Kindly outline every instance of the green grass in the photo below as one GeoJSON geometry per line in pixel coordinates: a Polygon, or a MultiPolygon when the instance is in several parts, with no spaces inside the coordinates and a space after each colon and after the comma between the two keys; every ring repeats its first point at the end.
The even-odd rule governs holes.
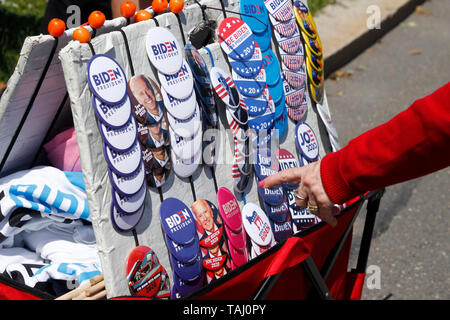
{"type": "Polygon", "coordinates": [[[8,80],[15,68],[23,42],[27,36],[40,34],[40,24],[45,11],[47,0],[0,0],[0,85],[8,80]]]}
{"type": "Polygon", "coordinates": [[[313,15],[326,5],[336,3],[336,0],[308,0],[308,5],[313,15]]]}

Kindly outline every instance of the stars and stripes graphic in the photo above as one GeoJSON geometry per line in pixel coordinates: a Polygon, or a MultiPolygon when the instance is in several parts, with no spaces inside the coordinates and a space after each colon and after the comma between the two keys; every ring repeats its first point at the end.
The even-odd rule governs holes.
{"type": "Polygon", "coordinates": [[[285,100],[288,105],[292,107],[297,107],[301,105],[303,101],[303,97],[305,92],[305,86],[299,87],[301,88],[294,89],[288,85],[290,89],[289,90],[288,92],[286,89],[286,85],[284,86],[285,90],[285,100]]]}
{"type": "Polygon", "coordinates": [[[292,3],[288,0],[264,0],[265,5],[270,15],[272,15],[276,20],[281,21],[286,21],[290,19],[292,17],[293,13],[292,3]]]}
{"type": "Polygon", "coordinates": [[[300,69],[304,63],[304,58],[303,54],[297,54],[293,55],[289,54],[281,54],[282,62],[289,70],[296,71],[300,69]]]}
{"type": "Polygon", "coordinates": [[[283,36],[288,37],[292,36],[297,30],[298,32],[298,28],[295,17],[293,17],[287,21],[285,22],[280,21],[276,21],[275,19],[270,16],[271,21],[274,28],[276,32],[283,36]]]}
{"type": "Polygon", "coordinates": [[[282,74],[284,79],[285,79],[292,88],[296,89],[302,86],[304,83],[306,76],[306,70],[301,71],[302,69],[298,70],[300,71],[295,71],[283,70],[282,74]]]}

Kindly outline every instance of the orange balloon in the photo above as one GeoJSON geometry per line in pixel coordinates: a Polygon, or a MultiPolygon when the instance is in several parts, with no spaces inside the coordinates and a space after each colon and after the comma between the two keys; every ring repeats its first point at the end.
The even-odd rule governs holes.
{"type": "Polygon", "coordinates": [[[148,20],[152,18],[152,17],[151,13],[145,10],[140,10],[136,13],[135,17],[135,21],[138,22],[148,20]]]}
{"type": "Polygon", "coordinates": [[[125,1],[121,3],[120,9],[121,15],[126,18],[130,18],[134,16],[136,12],[136,5],[134,2],[130,1],[125,1]]]}
{"type": "Polygon", "coordinates": [[[64,33],[66,26],[64,21],[60,19],[57,18],[51,19],[48,25],[48,33],[54,37],[58,37],[62,35],[64,33]]]}
{"type": "Polygon", "coordinates": [[[153,0],[152,2],[152,6],[153,10],[157,13],[161,13],[165,12],[168,6],[168,1],[166,0],[153,0]]]}
{"type": "Polygon", "coordinates": [[[170,0],[169,4],[169,8],[172,13],[177,14],[181,12],[183,10],[184,6],[184,0],[170,0]]]}
{"type": "Polygon", "coordinates": [[[100,11],[96,10],[97,11],[94,11],[89,15],[88,20],[89,25],[93,28],[96,29],[100,28],[105,22],[106,18],[104,14],[100,11]]]}
{"type": "Polygon", "coordinates": [[[86,28],[82,27],[78,27],[80,28],[75,29],[72,35],[73,40],[76,40],[80,42],[81,43],[86,43],[90,41],[91,37],[91,36],[89,32],[86,28]]]}

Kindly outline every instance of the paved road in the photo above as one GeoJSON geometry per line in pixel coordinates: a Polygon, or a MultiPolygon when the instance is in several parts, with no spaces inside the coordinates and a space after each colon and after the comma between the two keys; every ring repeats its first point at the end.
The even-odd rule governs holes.
{"type": "MultiPolygon", "coordinates": [[[[350,76],[334,80],[330,79],[326,81],[327,96],[333,118],[340,136],[340,141],[343,146],[352,138],[369,129],[388,120],[396,114],[409,106],[413,101],[430,93],[450,80],[450,1],[435,1],[426,1],[424,5],[425,10],[413,14],[369,49],[343,68],[350,76]]],[[[381,289],[364,289],[363,299],[450,299],[450,234],[449,230],[450,192],[450,167],[431,175],[388,188],[382,201],[375,228],[371,251],[368,265],[377,265],[381,271],[381,289]]],[[[360,220],[355,229],[354,247],[358,247],[361,233],[360,220]]],[[[441,156],[450,157],[450,150],[437,152],[429,157],[441,156]]],[[[352,254],[351,262],[354,266],[355,258],[352,254]]]]}

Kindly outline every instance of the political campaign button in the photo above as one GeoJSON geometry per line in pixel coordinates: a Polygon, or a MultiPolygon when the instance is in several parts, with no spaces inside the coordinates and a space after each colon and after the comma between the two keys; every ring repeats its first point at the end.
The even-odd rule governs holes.
{"type": "Polygon", "coordinates": [[[218,25],[218,37],[221,47],[226,54],[233,59],[238,60],[242,60],[249,59],[253,54],[255,46],[253,34],[249,26],[241,19],[233,17],[227,17],[218,25]]]}
{"type": "Polygon", "coordinates": [[[280,168],[278,160],[275,154],[268,148],[262,148],[264,149],[259,149],[254,152],[253,167],[254,165],[255,172],[259,180],[262,180],[273,174],[278,172],[280,168]]]}
{"type": "Polygon", "coordinates": [[[217,193],[217,199],[219,212],[226,226],[231,229],[231,231],[238,233],[242,230],[242,221],[240,208],[238,203],[231,191],[224,187],[220,187],[217,193]]]}
{"type": "Polygon", "coordinates": [[[230,242],[228,242],[228,246],[231,259],[234,265],[233,267],[232,265],[232,269],[234,269],[237,267],[241,266],[246,263],[248,262],[248,255],[247,250],[248,249],[244,248],[244,252],[241,252],[235,248],[233,246],[230,242]]]}
{"type": "Polygon", "coordinates": [[[283,65],[287,67],[287,69],[294,71],[298,70],[303,66],[304,62],[304,55],[303,46],[299,46],[299,50],[296,52],[292,54],[284,51],[280,48],[280,54],[283,65]]]}
{"type": "Polygon", "coordinates": [[[265,5],[269,14],[273,17],[278,21],[288,21],[293,15],[293,11],[291,2],[288,0],[264,0],[265,5]]]}
{"type": "Polygon", "coordinates": [[[193,74],[195,80],[203,84],[210,84],[211,82],[208,69],[206,63],[201,55],[193,45],[189,43],[185,45],[185,54],[187,62],[189,65],[193,74]]]}
{"type": "Polygon", "coordinates": [[[233,110],[234,109],[230,109],[228,110],[231,115],[236,122],[242,127],[244,127],[247,125],[249,117],[248,116],[247,110],[240,106],[240,107],[237,108],[233,110]]]}
{"type": "Polygon", "coordinates": [[[294,121],[301,121],[301,120],[306,118],[307,110],[308,112],[307,96],[308,95],[304,94],[302,100],[302,102],[300,106],[293,107],[289,106],[287,107],[288,117],[294,121]]]}
{"type": "Polygon", "coordinates": [[[260,71],[255,77],[251,78],[247,78],[243,77],[238,74],[232,69],[232,77],[235,84],[241,94],[248,97],[256,97],[260,96],[264,89],[266,85],[266,73],[264,67],[261,67],[260,71]]]}
{"type": "Polygon", "coordinates": [[[269,24],[267,9],[265,7],[263,0],[241,0],[240,3],[240,8],[241,18],[250,28],[254,33],[264,33],[267,28],[270,27],[269,24]]]}
{"type": "Polygon", "coordinates": [[[154,251],[150,248],[145,246],[138,246],[131,251],[127,259],[126,272],[129,288],[132,295],[141,295],[151,297],[155,295],[159,289],[161,284],[161,266],[154,251]]]}
{"type": "Polygon", "coordinates": [[[202,268],[202,260],[199,254],[192,263],[183,263],[179,261],[171,254],[169,254],[171,263],[174,273],[183,280],[188,282],[193,281],[198,278],[201,274],[202,268]]]}
{"type": "MultiPolygon", "coordinates": [[[[249,116],[254,117],[260,115],[264,113],[268,104],[268,100],[266,95],[264,92],[258,97],[254,98],[246,97],[244,95],[243,100],[248,109],[247,111],[249,116]]],[[[268,90],[267,86],[265,90],[268,90]]]]}
{"type": "Polygon", "coordinates": [[[320,74],[323,70],[324,61],[323,56],[324,55],[318,56],[317,56],[314,54],[312,54],[308,46],[305,46],[305,54],[307,58],[307,62],[320,74]]]}
{"type": "Polygon", "coordinates": [[[124,152],[128,150],[133,146],[136,141],[137,137],[137,127],[135,118],[130,114],[129,121],[123,127],[115,129],[107,126],[99,120],[98,125],[100,133],[104,142],[112,149],[118,152],[124,152]]]}
{"type": "Polygon", "coordinates": [[[258,186],[258,191],[264,202],[268,203],[270,205],[275,206],[279,205],[283,202],[284,194],[283,189],[281,185],[277,186],[275,186],[271,188],[262,188],[258,186]]]}
{"type": "Polygon", "coordinates": [[[311,96],[314,102],[318,103],[322,103],[324,95],[324,86],[323,84],[318,87],[316,87],[311,83],[310,82],[309,87],[311,96]]]}
{"type": "Polygon", "coordinates": [[[296,30],[292,36],[286,37],[276,32],[275,33],[275,37],[277,42],[283,51],[289,54],[295,54],[300,48],[302,44],[301,41],[300,34],[298,30],[296,30]]]}
{"type": "Polygon", "coordinates": [[[161,300],[170,298],[171,290],[171,286],[169,277],[165,269],[161,264],[161,283],[158,291],[154,296],[155,299],[161,299],[161,300]]]}
{"type": "Polygon", "coordinates": [[[230,265],[230,262],[226,260],[229,260],[228,253],[228,247],[226,242],[224,242],[224,246],[218,246],[211,248],[205,248],[201,247],[202,259],[202,264],[205,269],[209,271],[215,272],[220,270],[221,271],[226,271],[230,265]]]}
{"type": "Polygon", "coordinates": [[[247,246],[247,240],[246,235],[243,229],[242,229],[238,233],[234,232],[225,225],[225,230],[226,236],[229,242],[238,252],[243,253],[244,253],[247,246]]]}
{"type": "Polygon", "coordinates": [[[94,95],[92,97],[92,102],[94,110],[100,121],[105,125],[111,128],[117,129],[122,127],[129,121],[131,113],[131,105],[129,97],[127,96],[124,101],[120,104],[111,105],[107,105],[102,102],[94,95]]]}
{"type": "Polygon", "coordinates": [[[132,174],[128,176],[121,176],[117,174],[108,167],[108,172],[111,183],[114,188],[114,190],[122,196],[132,196],[137,193],[140,189],[142,185],[145,180],[145,173],[144,162],[141,162],[137,170],[132,174]]]}
{"type": "Polygon", "coordinates": [[[226,112],[226,116],[229,127],[232,132],[233,136],[234,137],[240,141],[245,141],[247,138],[247,134],[245,128],[242,128],[241,126],[235,119],[232,115],[232,113],[227,107],[226,112]]]}
{"type": "Polygon", "coordinates": [[[103,103],[109,105],[121,104],[126,97],[127,91],[127,81],[125,73],[121,66],[112,58],[103,54],[96,54],[89,60],[87,68],[87,76],[88,84],[93,94],[103,103]]]}
{"type": "Polygon", "coordinates": [[[175,198],[166,198],[161,204],[160,209],[160,213],[162,229],[168,237],[178,244],[182,245],[186,245],[193,241],[196,235],[195,222],[190,209],[181,201],[175,198]]]}
{"type": "Polygon", "coordinates": [[[219,67],[214,67],[210,69],[210,74],[212,85],[217,95],[225,104],[227,106],[231,108],[235,108],[239,106],[240,100],[240,96],[235,84],[230,75],[219,67]]]}
{"type": "Polygon", "coordinates": [[[278,222],[274,220],[269,219],[271,228],[273,232],[274,238],[277,243],[279,243],[285,240],[291,236],[293,235],[293,228],[292,221],[290,215],[287,215],[287,220],[285,221],[278,222]]]}
{"type": "MultiPolygon", "coordinates": [[[[277,150],[276,149],[275,154],[278,160],[280,168],[280,172],[282,170],[286,170],[286,169],[299,167],[299,164],[295,156],[291,154],[288,150],[281,148],[277,150]]],[[[288,189],[297,189],[299,185],[298,183],[284,183],[283,186],[288,189]]]]}
{"type": "Polygon", "coordinates": [[[281,116],[275,119],[274,128],[277,135],[278,140],[282,139],[285,135],[287,131],[288,125],[288,117],[287,110],[285,107],[284,110],[281,116]]]}
{"type": "Polygon", "coordinates": [[[265,111],[263,114],[255,117],[249,117],[249,121],[248,122],[249,128],[254,130],[258,133],[260,131],[266,130],[271,130],[273,127],[275,119],[274,114],[275,116],[275,107],[273,101],[273,100],[269,94],[269,101],[265,111]]]}
{"type": "Polygon", "coordinates": [[[185,160],[178,158],[175,153],[171,149],[172,168],[176,175],[181,178],[187,178],[193,175],[201,163],[201,159],[202,153],[199,152],[194,155],[191,159],[185,160]]]}
{"type": "Polygon", "coordinates": [[[254,33],[253,35],[255,43],[257,43],[262,51],[265,51],[270,48],[271,44],[271,40],[272,34],[271,29],[269,26],[264,33],[254,33]]]}
{"type": "Polygon", "coordinates": [[[182,100],[190,97],[193,91],[194,80],[191,69],[185,59],[179,71],[173,74],[168,75],[158,71],[158,78],[161,84],[161,87],[171,96],[176,99],[180,99],[182,100]]]}
{"type": "Polygon", "coordinates": [[[133,214],[137,212],[143,204],[146,196],[147,190],[147,185],[143,182],[141,187],[138,192],[131,196],[123,196],[118,193],[113,186],[112,191],[112,199],[114,203],[117,210],[124,214],[133,214]]]}
{"type": "Polygon", "coordinates": [[[253,54],[250,59],[242,60],[235,60],[231,58],[228,59],[231,66],[234,71],[241,76],[247,78],[251,78],[257,75],[260,71],[262,64],[263,66],[262,54],[258,44],[255,42],[255,49],[253,54]]]}
{"type": "Polygon", "coordinates": [[[286,194],[288,199],[290,215],[291,215],[292,223],[299,229],[306,228],[310,227],[315,224],[315,215],[311,214],[306,208],[301,208],[296,205],[295,200],[295,190],[289,190],[286,194]]]}
{"type": "Polygon", "coordinates": [[[294,71],[283,69],[282,73],[283,75],[283,79],[294,89],[301,87],[304,83],[306,76],[306,70],[305,66],[302,66],[299,70],[295,71],[294,71]]]}
{"type": "Polygon", "coordinates": [[[305,34],[309,37],[313,38],[317,35],[317,30],[312,16],[308,8],[300,1],[294,1],[294,5],[293,8],[295,16],[300,27],[305,34]]]}
{"type": "MultiPolygon", "coordinates": [[[[276,120],[277,119],[281,117],[285,111],[286,110],[286,106],[284,92],[281,85],[281,87],[280,89],[282,94],[281,97],[277,103],[274,102],[275,106],[275,112],[274,116],[276,120]]],[[[280,83],[282,84],[281,80],[280,83]]]]}
{"type": "Polygon", "coordinates": [[[289,208],[287,200],[286,195],[284,195],[284,199],[282,203],[279,205],[274,206],[267,203],[264,203],[266,213],[269,219],[278,222],[282,222],[286,221],[286,218],[289,214],[289,208]]]}
{"type": "Polygon", "coordinates": [[[280,66],[277,58],[274,52],[270,48],[268,49],[262,53],[262,59],[263,63],[266,73],[266,82],[268,86],[274,86],[279,82],[281,77],[280,72],[280,66]]]}
{"type": "Polygon", "coordinates": [[[249,237],[257,244],[260,246],[266,246],[270,244],[273,236],[269,220],[264,212],[260,207],[253,203],[249,202],[244,205],[242,212],[242,219],[244,228],[249,237]]]}
{"type": "Polygon", "coordinates": [[[129,176],[133,174],[138,168],[141,162],[141,150],[140,143],[136,140],[133,146],[128,150],[124,152],[117,152],[110,148],[107,144],[103,144],[104,154],[105,159],[108,163],[108,167],[112,169],[117,175],[124,176],[129,176]]]}
{"type": "Polygon", "coordinates": [[[310,126],[304,122],[298,122],[295,131],[297,146],[302,155],[309,161],[313,161],[318,158],[319,154],[319,145],[316,136],[314,132],[310,126]]]}
{"type": "Polygon", "coordinates": [[[174,258],[182,263],[190,264],[194,262],[198,257],[200,251],[200,245],[197,237],[194,237],[194,240],[187,244],[183,245],[178,244],[172,240],[165,234],[165,242],[168,249],[170,253],[174,258]]]}
{"type": "Polygon", "coordinates": [[[316,87],[318,87],[322,85],[324,80],[323,70],[322,72],[317,72],[313,67],[312,69],[311,65],[307,59],[306,68],[306,69],[308,76],[309,81],[310,79],[310,83],[316,87]]]}
{"type": "Polygon", "coordinates": [[[283,82],[283,80],[280,76],[280,80],[274,85],[276,86],[270,86],[268,87],[269,93],[272,98],[274,102],[274,104],[279,104],[284,97],[283,82]]]}
{"type": "Polygon", "coordinates": [[[217,208],[211,201],[204,199],[199,199],[194,202],[191,207],[196,224],[198,239],[199,237],[200,246],[206,248],[214,247],[218,245],[222,242],[224,234],[223,226],[223,222],[220,216],[219,212],[217,208]]]}
{"type": "Polygon", "coordinates": [[[176,134],[174,130],[170,126],[169,130],[171,145],[173,151],[177,157],[183,160],[187,160],[192,159],[197,152],[201,149],[202,141],[202,135],[201,130],[198,130],[197,134],[190,138],[185,138],[180,136],[176,134]]]}
{"type": "Polygon", "coordinates": [[[185,120],[190,118],[194,113],[196,109],[196,97],[195,90],[191,90],[191,95],[185,99],[179,99],[175,98],[168,94],[164,88],[161,88],[161,92],[167,112],[174,118],[181,120],[185,120]]]}
{"type": "Polygon", "coordinates": [[[297,23],[295,17],[291,17],[289,20],[285,21],[277,21],[273,16],[269,15],[270,21],[276,33],[277,32],[283,36],[288,37],[293,35],[298,27],[297,28],[297,23]]]}
{"type": "Polygon", "coordinates": [[[308,47],[308,48],[310,52],[318,57],[322,56],[322,45],[319,37],[318,36],[315,38],[310,38],[305,34],[303,33],[301,34],[306,47],[308,47]]]}
{"type": "Polygon", "coordinates": [[[147,54],[153,66],[160,72],[164,74],[171,75],[179,72],[183,64],[182,49],[175,37],[168,29],[161,27],[154,27],[147,32],[146,39],[146,48],[147,54]]]}
{"type": "Polygon", "coordinates": [[[186,138],[190,138],[196,134],[200,130],[201,124],[200,112],[199,107],[196,101],[195,102],[196,105],[194,113],[187,119],[183,120],[178,119],[174,117],[169,113],[167,114],[167,118],[171,128],[173,129],[176,134],[182,137],[186,138]]]}
{"type": "Polygon", "coordinates": [[[203,270],[198,278],[192,281],[185,281],[180,278],[176,273],[173,273],[173,281],[174,285],[172,288],[171,299],[179,299],[189,295],[196,291],[201,289],[205,284],[205,275],[203,270]]]}
{"type": "Polygon", "coordinates": [[[202,101],[207,107],[211,108],[215,107],[216,102],[215,101],[214,94],[212,86],[212,84],[202,84],[197,81],[194,81],[194,89],[196,93],[197,99],[197,101],[202,101]]]}
{"type": "Polygon", "coordinates": [[[112,202],[111,204],[110,212],[111,222],[113,226],[116,231],[121,232],[127,232],[135,228],[140,221],[143,215],[144,211],[144,204],[135,214],[124,214],[118,210],[112,202]]]}
{"type": "Polygon", "coordinates": [[[283,80],[283,89],[284,91],[286,104],[291,107],[296,107],[300,106],[303,102],[303,98],[305,91],[305,85],[302,86],[296,89],[292,88],[286,80],[283,80]]]}

